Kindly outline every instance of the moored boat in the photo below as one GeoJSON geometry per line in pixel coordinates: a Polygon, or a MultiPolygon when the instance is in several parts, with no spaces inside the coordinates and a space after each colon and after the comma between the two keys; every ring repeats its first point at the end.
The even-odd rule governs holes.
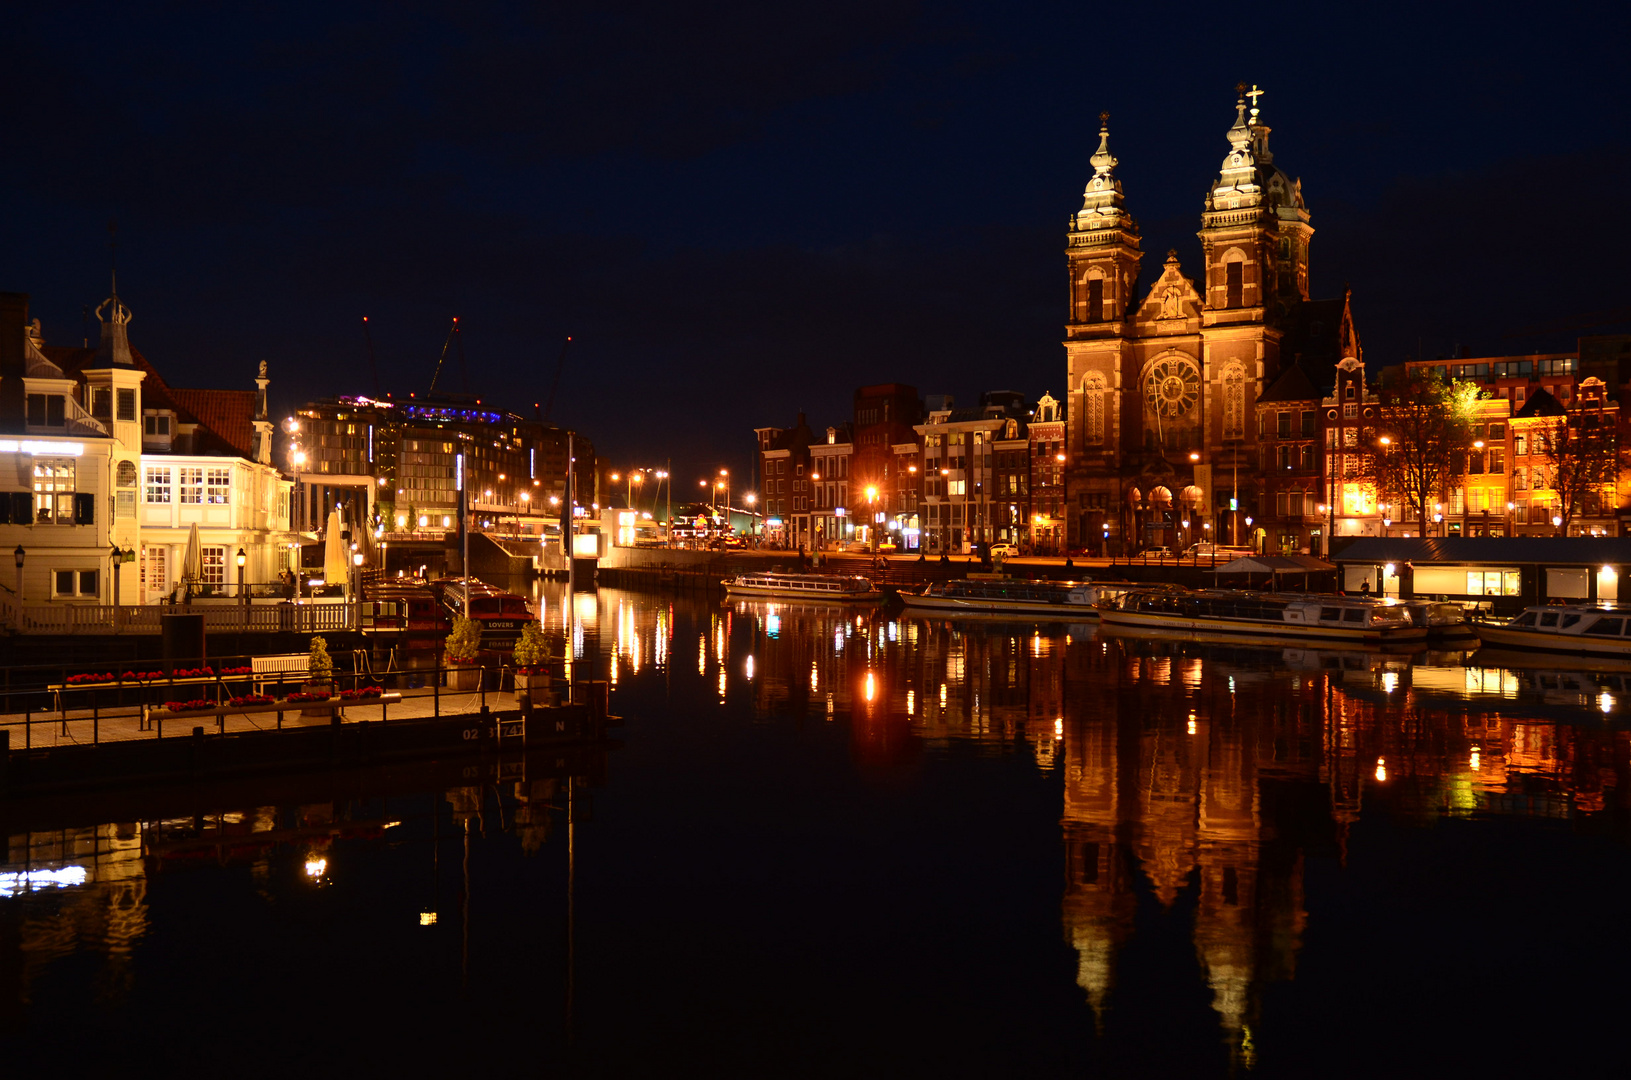
{"type": "Polygon", "coordinates": [[[469,577],[456,579],[439,579],[430,583],[450,617],[463,616],[468,609],[469,617],[480,626],[482,646],[512,644],[519,638],[523,628],[533,616],[526,598],[497,588],[477,578],[469,577]]]}
{"type": "Polygon", "coordinates": [[[1050,581],[973,577],[929,584],[918,592],[902,592],[901,599],[913,613],[931,612],[955,615],[1018,615],[1049,619],[1090,620],[1099,618],[1099,603],[1126,592],[1132,586],[1126,582],[1102,583],[1075,581],[1050,581]]]}
{"type": "Polygon", "coordinates": [[[1477,628],[1478,636],[1487,646],[1631,658],[1631,611],[1608,604],[1533,605],[1508,622],[1483,624],[1477,628]]]}
{"type": "Polygon", "coordinates": [[[863,576],[772,572],[744,574],[725,580],[724,585],[727,595],[830,601],[868,601],[878,599],[880,594],[871,581],[863,576]]]}
{"type": "Polygon", "coordinates": [[[1476,632],[1467,619],[1465,609],[1456,603],[1412,599],[1399,602],[1408,611],[1414,625],[1426,628],[1429,640],[1446,641],[1477,638],[1476,632]]]}
{"type": "Polygon", "coordinates": [[[1427,628],[1414,625],[1403,606],[1374,599],[1331,595],[1270,593],[1223,589],[1189,591],[1132,589],[1102,611],[1102,628],[1113,633],[1174,635],[1195,641],[1262,638],[1359,643],[1369,645],[1419,644],[1427,638],[1427,628]]]}

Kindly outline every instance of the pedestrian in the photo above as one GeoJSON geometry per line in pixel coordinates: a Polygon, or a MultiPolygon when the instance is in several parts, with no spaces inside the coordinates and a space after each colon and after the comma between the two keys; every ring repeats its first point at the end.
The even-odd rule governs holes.
{"type": "Polygon", "coordinates": [[[1360,596],[1368,596],[1370,592],[1370,584],[1368,580],[1363,581],[1360,588],[1360,596]]]}

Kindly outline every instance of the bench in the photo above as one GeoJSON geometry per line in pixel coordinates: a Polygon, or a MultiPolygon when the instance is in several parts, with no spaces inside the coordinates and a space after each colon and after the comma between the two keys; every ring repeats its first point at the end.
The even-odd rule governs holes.
{"type": "MultiPolygon", "coordinates": [[[[266,682],[271,681],[267,676],[280,676],[288,674],[298,674],[303,677],[308,672],[309,654],[304,653],[252,657],[251,661],[253,685],[255,693],[261,693],[266,682]]],[[[281,677],[275,681],[282,683],[281,677]]]]}

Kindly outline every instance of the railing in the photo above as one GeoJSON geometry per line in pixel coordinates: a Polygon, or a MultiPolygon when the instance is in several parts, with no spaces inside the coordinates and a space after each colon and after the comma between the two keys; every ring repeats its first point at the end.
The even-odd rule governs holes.
{"type": "Polygon", "coordinates": [[[206,629],[221,632],[288,632],[309,633],[358,629],[358,603],[336,603],[222,604],[173,607],[158,605],[22,605],[20,611],[8,595],[0,594],[0,611],[7,622],[23,635],[133,634],[160,634],[163,614],[184,612],[203,615],[206,629]]]}
{"type": "MultiPolygon", "coordinates": [[[[283,730],[285,714],[316,710],[380,708],[379,721],[389,721],[392,709],[435,719],[444,715],[443,696],[453,700],[448,715],[461,715],[489,707],[488,695],[515,686],[515,669],[496,660],[474,666],[428,666],[375,672],[359,662],[349,672],[336,668],[329,680],[331,696],[325,699],[288,701],[288,693],[304,690],[306,672],[224,674],[225,669],[253,666],[253,656],[210,658],[211,676],[170,675],[126,679],[121,673],[111,682],[68,684],[66,667],[31,667],[0,668],[0,733],[8,733],[10,751],[32,750],[51,745],[93,745],[190,735],[197,724],[212,723],[219,733],[228,733],[228,718],[275,713],[275,730],[283,730]],[[387,698],[342,698],[339,692],[367,687],[395,691],[387,698]],[[207,700],[211,706],[173,714],[165,703],[207,700]],[[254,693],[265,693],[275,701],[231,703],[254,693]],[[454,685],[465,679],[473,685],[454,685]]],[[[595,685],[565,679],[565,663],[557,657],[549,665],[549,683],[569,696],[585,690],[593,700],[595,685]]],[[[252,724],[245,730],[267,730],[261,724],[252,724]]],[[[153,662],[137,662],[138,669],[153,662]]]]}

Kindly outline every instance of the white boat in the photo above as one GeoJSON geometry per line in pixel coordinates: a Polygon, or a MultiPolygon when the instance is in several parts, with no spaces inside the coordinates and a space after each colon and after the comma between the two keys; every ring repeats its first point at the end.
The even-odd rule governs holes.
{"type": "Polygon", "coordinates": [[[1478,625],[1477,634],[1487,646],[1616,657],[1631,657],[1631,634],[1627,634],[1631,611],[1608,604],[1533,605],[1508,622],[1478,625]]]}
{"type": "Polygon", "coordinates": [[[741,574],[723,582],[728,595],[835,601],[868,601],[878,599],[880,594],[869,579],[861,576],[784,573],[741,574]]]}
{"type": "Polygon", "coordinates": [[[1017,615],[1048,619],[1090,620],[1098,618],[1100,601],[1119,595],[1133,586],[1127,583],[1102,583],[1067,581],[1045,581],[973,577],[929,584],[917,593],[902,592],[901,599],[915,614],[927,611],[955,615],[1017,615]]]}
{"type": "Polygon", "coordinates": [[[1175,636],[1197,641],[1254,638],[1292,639],[1301,642],[1329,641],[1381,645],[1424,642],[1428,628],[1413,624],[1407,611],[1399,605],[1375,599],[1317,594],[1264,593],[1245,590],[1139,590],[1130,591],[1103,610],[1101,625],[1107,632],[1175,636]]]}
{"type": "Polygon", "coordinates": [[[1413,624],[1426,628],[1430,639],[1437,641],[1476,637],[1476,632],[1467,619],[1465,610],[1457,603],[1409,599],[1399,601],[1410,614],[1413,624]]]}

